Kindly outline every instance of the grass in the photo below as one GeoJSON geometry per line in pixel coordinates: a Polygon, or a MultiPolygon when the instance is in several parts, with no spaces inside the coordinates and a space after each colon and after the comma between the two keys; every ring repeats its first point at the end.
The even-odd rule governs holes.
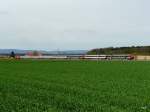
{"type": "Polygon", "coordinates": [[[51,61],[47,60],[43,61],[21,60],[0,60],[0,112],[150,112],[150,62],[131,62],[125,61],[126,62],[117,61],[109,62],[101,61],[103,62],[89,61],[51,61]]]}

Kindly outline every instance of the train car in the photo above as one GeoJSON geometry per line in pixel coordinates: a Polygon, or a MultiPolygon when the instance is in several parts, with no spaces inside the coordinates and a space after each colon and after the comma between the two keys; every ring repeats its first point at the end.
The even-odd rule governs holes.
{"type": "Polygon", "coordinates": [[[56,55],[58,56],[20,56],[21,59],[67,59],[67,56],[62,56],[56,55]]]}
{"type": "Polygon", "coordinates": [[[75,60],[79,59],[83,59],[84,56],[82,55],[67,55],[67,59],[75,59],[75,60]]]}
{"type": "Polygon", "coordinates": [[[117,60],[134,60],[134,56],[132,55],[111,55],[106,57],[108,58],[106,59],[117,60]]]}
{"type": "Polygon", "coordinates": [[[108,57],[105,55],[84,55],[84,59],[97,60],[95,59],[104,60],[108,57]]]}

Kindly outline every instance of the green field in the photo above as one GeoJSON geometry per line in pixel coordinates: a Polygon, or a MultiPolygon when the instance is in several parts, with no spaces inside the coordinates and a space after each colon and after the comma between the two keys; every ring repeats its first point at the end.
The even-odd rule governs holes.
{"type": "Polygon", "coordinates": [[[14,60],[1,60],[0,63],[0,112],[150,112],[150,62],[131,62],[127,61],[123,62],[115,61],[103,61],[99,62],[93,61],[51,61],[47,60],[43,61],[21,60],[16,61],[14,60]]]}

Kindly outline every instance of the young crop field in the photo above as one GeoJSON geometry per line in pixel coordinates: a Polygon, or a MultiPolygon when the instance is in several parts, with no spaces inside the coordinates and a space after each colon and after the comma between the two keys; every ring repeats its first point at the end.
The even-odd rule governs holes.
{"type": "Polygon", "coordinates": [[[122,61],[99,61],[101,62],[93,61],[66,61],[34,60],[0,60],[0,112],[150,112],[150,62],[122,61]]]}

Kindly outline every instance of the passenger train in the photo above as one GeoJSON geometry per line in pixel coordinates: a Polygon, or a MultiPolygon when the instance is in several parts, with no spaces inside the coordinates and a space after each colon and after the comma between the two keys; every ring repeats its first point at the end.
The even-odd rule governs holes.
{"type": "Polygon", "coordinates": [[[26,55],[24,56],[18,56],[18,57],[16,56],[17,59],[66,59],[70,60],[68,59],[73,60],[134,60],[134,56],[132,55],[56,55],[42,56],[43,55],[37,56],[30,56],[26,55]]]}

